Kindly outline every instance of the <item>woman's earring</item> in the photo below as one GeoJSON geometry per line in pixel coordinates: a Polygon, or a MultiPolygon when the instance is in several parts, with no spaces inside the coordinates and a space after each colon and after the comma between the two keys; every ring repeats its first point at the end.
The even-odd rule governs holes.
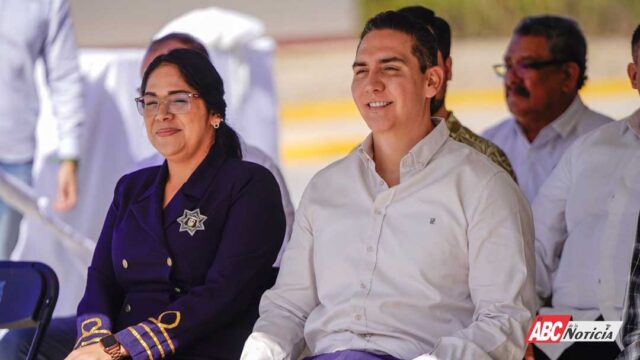
{"type": "Polygon", "coordinates": [[[220,126],[220,122],[217,122],[212,124],[213,128],[218,129],[220,126]]]}

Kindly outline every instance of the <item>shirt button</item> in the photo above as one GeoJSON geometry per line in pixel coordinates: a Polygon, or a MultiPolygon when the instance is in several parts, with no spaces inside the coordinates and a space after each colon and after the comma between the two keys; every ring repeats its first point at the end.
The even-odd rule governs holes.
{"type": "Polygon", "coordinates": [[[174,290],[176,293],[181,293],[182,291],[182,289],[178,287],[175,287],[174,290]]]}
{"type": "Polygon", "coordinates": [[[372,246],[367,246],[367,252],[372,253],[374,252],[374,247],[372,246]]]}
{"type": "Polygon", "coordinates": [[[375,209],[374,212],[375,215],[382,215],[382,210],[380,209],[375,209]]]}
{"type": "Polygon", "coordinates": [[[354,318],[356,321],[360,321],[362,318],[363,317],[359,314],[358,314],[354,316],[354,318]]]}
{"type": "Polygon", "coordinates": [[[363,283],[360,283],[360,288],[364,290],[368,287],[363,283]]]}
{"type": "Polygon", "coordinates": [[[166,261],[167,265],[170,267],[171,267],[173,263],[171,258],[169,256],[166,261]]]}
{"type": "Polygon", "coordinates": [[[122,262],[122,267],[125,269],[129,268],[128,267],[128,261],[125,259],[123,259],[122,262]]]}
{"type": "Polygon", "coordinates": [[[124,311],[128,313],[131,311],[131,306],[128,304],[127,303],[124,307],[124,311]]]}

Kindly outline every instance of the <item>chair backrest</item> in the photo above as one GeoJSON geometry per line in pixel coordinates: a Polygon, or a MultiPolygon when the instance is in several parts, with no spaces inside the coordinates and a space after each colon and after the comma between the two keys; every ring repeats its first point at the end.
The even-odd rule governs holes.
{"type": "Polygon", "coordinates": [[[0,261],[0,328],[10,329],[14,328],[37,327],[29,352],[27,359],[35,358],[40,342],[52,316],[58,296],[58,280],[54,271],[47,265],[35,262],[22,262],[0,261]]]}

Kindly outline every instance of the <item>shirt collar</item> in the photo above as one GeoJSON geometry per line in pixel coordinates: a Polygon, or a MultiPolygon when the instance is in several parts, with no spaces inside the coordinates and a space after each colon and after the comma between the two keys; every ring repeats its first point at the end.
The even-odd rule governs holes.
{"type": "Polygon", "coordinates": [[[551,123],[552,128],[558,132],[563,138],[567,136],[571,131],[577,125],[580,120],[580,115],[586,108],[579,95],[576,95],[573,101],[567,109],[557,118],[553,121],[551,123]]]}
{"type": "MultiPolygon", "coordinates": [[[[413,148],[401,159],[401,170],[411,170],[420,169],[425,168],[435,154],[444,144],[449,137],[449,131],[444,120],[442,122],[442,118],[434,117],[430,120],[432,120],[434,127],[430,133],[413,146],[413,148]]],[[[369,134],[358,148],[361,158],[370,169],[375,169],[375,164],[373,160],[373,139],[372,134],[369,134]]]]}
{"type": "Polygon", "coordinates": [[[633,114],[629,116],[628,122],[628,126],[639,138],[640,136],[640,109],[639,107],[633,114]]]}

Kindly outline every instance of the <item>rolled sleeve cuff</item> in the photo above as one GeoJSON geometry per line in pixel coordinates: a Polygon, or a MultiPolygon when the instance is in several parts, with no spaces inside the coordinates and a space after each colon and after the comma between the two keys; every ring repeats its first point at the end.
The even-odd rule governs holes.
{"type": "Polygon", "coordinates": [[[59,158],[64,160],[68,159],[72,159],[77,160],[79,157],[79,142],[75,136],[69,136],[71,137],[66,137],[60,140],[57,152],[59,158]]]}

